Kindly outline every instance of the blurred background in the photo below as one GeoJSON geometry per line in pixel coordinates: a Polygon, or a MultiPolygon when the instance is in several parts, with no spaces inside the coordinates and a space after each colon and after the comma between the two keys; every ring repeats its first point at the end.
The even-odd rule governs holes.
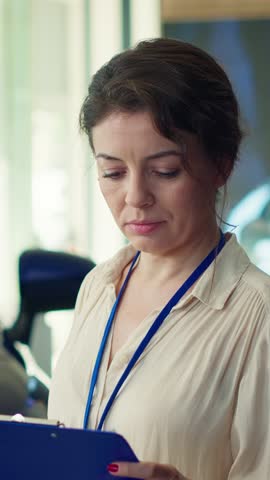
{"type": "MultiPolygon", "coordinates": [[[[164,36],[181,39],[195,44],[211,53],[224,67],[232,82],[240,103],[244,128],[247,134],[242,149],[239,163],[230,183],[226,219],[236,227],[234,231],[254,262],[270,274],[270,150],[269,137],[270,115],[269,89],[270,81],[269,51],[270,43],[270,0],[39,0],[0,0],[0,259],[0,321],[5,328],[13,325],[19,309],[20,295],[18,276],[18,260],[23,251],[34,248],[65,252],[90,258],[97,264],[109,257],[124,243],[124,239],[114,225],[97,188],[95,167],[86,139],[79,134],[78,115],[91,75],[114,54],[145,38],[164,36]]],[[[31,336],[31,348],[38,363],[48,376],[63,345],[72,320],[72,310],[38,315],[31,336]]]]}

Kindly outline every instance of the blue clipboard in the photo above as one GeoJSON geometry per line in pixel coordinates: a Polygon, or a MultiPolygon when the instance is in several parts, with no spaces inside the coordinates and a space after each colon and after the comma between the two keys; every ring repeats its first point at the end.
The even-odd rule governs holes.
{"type": "Polygon", "coordinates": [[[107,471],[107,464],[118,461],[125,461],[138,462],[138,459],[125,439],[117,433],[65,428],[61,428],[57,426],[15,422],[9,421],[0,421],[0,478],[4,480],[104,480],[111,480],[115,478],[124,478],[110,475],[107,471]]]}

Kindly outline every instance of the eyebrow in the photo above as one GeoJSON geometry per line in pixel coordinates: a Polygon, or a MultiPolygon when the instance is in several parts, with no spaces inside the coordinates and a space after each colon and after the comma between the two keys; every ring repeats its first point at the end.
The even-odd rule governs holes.
{"type": "MultiPolygon", "coordinates": [[[[147,160],[145,161],[150,160],[157,159],[173,155],[174,156],[181,156],[181,152],[176,150],[164,150],[166,151],[161,151],[147,156],[142,159],[147,160]]],[[[96,155],[95,154],[95,158],[102,158],[106,160],[122,161],[122,159],[114,156],[109,155],[101,152],[96,155]]]]}

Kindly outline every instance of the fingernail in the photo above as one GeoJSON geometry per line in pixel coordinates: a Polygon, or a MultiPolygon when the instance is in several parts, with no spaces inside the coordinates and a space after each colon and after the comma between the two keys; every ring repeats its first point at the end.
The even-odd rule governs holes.
{"type": "Polygon", "coordinates": [[[120,467],[116,464],[110,464],[107,466],[107,470],[110,472],[114,473],[118,472],[119,468],[120,467]]]}

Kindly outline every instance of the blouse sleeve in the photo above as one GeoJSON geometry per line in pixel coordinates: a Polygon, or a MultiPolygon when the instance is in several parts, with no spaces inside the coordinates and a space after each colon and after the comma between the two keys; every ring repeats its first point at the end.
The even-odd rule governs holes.
{"type": "Polygon", "coordinates": [[[259,334],[245,367],[244,373],[239,386],[234,417],[232,425],[231,436],[231,440],[233,463],[227,480],[270,480],[270,340],[269,327],[270,323],[268,318],[267,323],[259,334]]]}
{"type": "Polygon", "coordinates": [[[74,319],[69,334],[62,351],[60,354],[53,372],[48,401],[48,419],[56,419],[68,425],[65,418],[64,411],[65,407],[70,408],[68,400],[70,395],[69,384],[66,380],[69,376],[70,368],[70,364],[69,360],[70,356],[71,349],[72,351],[74,339],[78,333],[80,325],[80,319],[83,308],[88,296],[91,291],[91,288],[94,276],[94,268],[85,278],[82,283],[77,297],[74,314],[74,319]]]}

